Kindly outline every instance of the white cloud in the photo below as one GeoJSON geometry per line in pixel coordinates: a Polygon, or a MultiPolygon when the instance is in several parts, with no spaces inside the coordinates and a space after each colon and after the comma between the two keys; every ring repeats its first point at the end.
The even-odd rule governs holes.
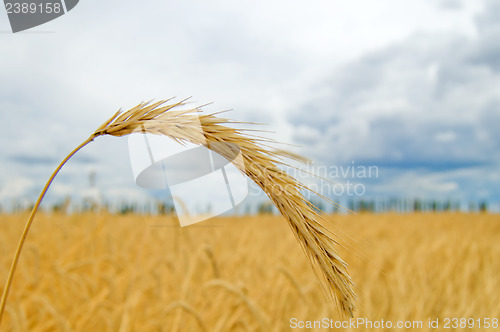
{"type": "Polygon", "coordinates": [[[0,189],[0,200],[9,200],[22,198],[28,192],[33,188],[34,182],[32,179],[26,178],[14,178],[5,183],[0,189]]]}
{"type": "MultiPolygon", "coordinates": [[[[3,172],[14,178],[29,177],[38,188],[62,158],[119,107],[131,107],[143,99],[192,96],[201,103],[215,101],[215,110],[235,108],[232,118],[272,124],[264,129],[276,130],[278,139],[288,141],[297,134],[288,121],[288,113],[299,105],[308,104],[310,108],[300,110],[301,129],[297,137],[308,141],[304,149],[309,149],[313,140],[318,142],[314,149],[319,157],[327,155],[348,159],[354,156],[404,158],[427,150],[438,151],[428,145],[441,132],[452,131],[457,133],[456,148],[445,148],[458,157],[467,157],[472,145],[464,142],[482,135],[488,151],[495,151],[497,136],[493,123],[496,117],[485,104],[479,116],[469,110],[495,98],[499,82],[495,72],[494,54],[495,32],[491,30],[495,17],[485,15],[475,24],[473,17],[483,7],[480,1],[461,1],[451,11],[433,1],[359,0],[345,2],[323,1],[241,1],[235,2],[194,0],[178,2],[150,1],[144,3],[88,0],[81,2],[68,14],[34,30],[54,33],[0,34],[2,49],[0,57],[0,120],[3,125],[0,148],[4,157],[0,162],[3,172]],[[480,39],[481,48],[470,47],[478,30],[487,31],[492,39],[480,39]],[[471,130],[468,123],[479,123],[485,127],[484,134],[471,130]],[[480,65],[463,66],[463,60],[472,56],[480,65]],[[429,122],[449,124],[450,128],[426,127],[429,122]],[[427,138],[413,142],[409,139],[418,135],[427,138]]],[[[54,195],[67,193],[66,185],[73,185],[76,191],[85,190],[90,167],[98,170],[98,185],[122,189],[103,192],[106,198],[123,192],[133,199],[139,190],[133,187],[125,142],[115,138],[96,140],[65,167],[60,176],[64,186],[57,186],[54,195]]],[[[0,17],[0,30],[9,30],[6,15],[0,17]]],[[[0,187],[10,180],[2,176],[0,187]]]]}
{"type": "Polygon", "coordinates": [[[434,140],[438,143],[447,143],[454,142],[457,138],[457,134],[453,131],[444,131],[436,134],[435,133],[434,140]]]}
{"type": "MultiPolygon", "coordinates": [[[[492,1],[486,1],[487,10],[476,18],[477,36],[469,36],[459,33],[418,33],[392,45],[367,54],[330,73],[330,77],[314,85],[324,87],[318,93],[300,106],[287,118],[299,131],[305,126],[317,128],[324,135],[316,143],[310,142],[310,155],[327,163],[345,163],[353,160],[377,164],[399,174],[394,182],[387,177],[381,179],[378,188],[380,192],[410,195],[421,193],[426,195],[455,194],[459,191],[463,192],[463,197],[484,196],[484,187],[488,188],[488,199],[499,200],[498,181],[486,182],[481,172],[492,170],[500,165],[500,139],[497,128],[500,118],[500,100],[498,93],[500,86],[500,30],[494,18],[500,17],[500,6],[492,1]],[[452,172],[457,169],[475,169],[468,179],[452,172]]],[[[297,143],[302,143],[304,134],[293,136],[297,143]]]]}

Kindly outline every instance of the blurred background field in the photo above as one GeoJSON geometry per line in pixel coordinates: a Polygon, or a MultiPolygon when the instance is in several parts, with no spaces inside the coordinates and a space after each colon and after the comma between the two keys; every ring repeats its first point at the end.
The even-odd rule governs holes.
{"type": "MultiPolygon", "coordinates": [[[[267,215],[216,218],[185,228],[179,228],[177,222],[170,216],[113,215],[105,213],[71,214],[45,213],[37,216],[22,255],[2,324],[3,331],[290,331],[290,320],[311,321],[327,317],[336,320],[341,319],[335,309],[326,301],[304,254],[282,217],[267,215]]],[[[449,213],[377,214],[361,213],[357,214],[327,216],[329,227],[337,233],[345,248],[340,249],[342,258],[347,262],[359,297],[357,316],[372,320],[399,320],[424,321],[424,329],[429,318],[500,318],[500,241],[500,216],[486,213],[449,213]]],[[[0,288],[4,284],[15,248],[27,215],[15,214],[0,216],[0,288]]]]}

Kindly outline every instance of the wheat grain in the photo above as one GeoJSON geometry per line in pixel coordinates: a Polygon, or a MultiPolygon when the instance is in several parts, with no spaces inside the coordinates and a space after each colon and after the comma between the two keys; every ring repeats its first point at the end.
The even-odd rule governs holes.
{"type": "Polygon", "coordinates": [[[166,101],[162,101],[152,104],[142,103],[126,112],[116,114],[102,125],[93,135],[97,136],[102,135],[123,136],[135,132],[139,128],[148,133],[167,136],[181,143],[187,142],[205,146],[234,163],[237,168],[260,186],[287,221],[323,282],[324,289],[329,296],[338,303],[343,313],[352,317],[355,306],[355,296],[352,282],[348,274],[346,265],[337,254],[335,248],[338,244],[331,233],[322,225],[323,218],[306,199],[300,191],[307,187],[278,167],[286,164],[280,161],[280,157],[289,157],[289,153],[278,150],[272,150],[264,146],[264,143],[275,143],[272,140],[252,137],[245,134],[245,130],[237,130],[226,125],[234,122],[224,118],[217,117],[213,114],[202,114],[200,107],[183,110],[176,110],[181,106],[186,106],[185,100],[176,103],[164,105],[166,101]],[[236,147],[241,153],[242,158],[234,158],[236,147]],[[198,130],[201,123],[202,133],[198,130]]]}
{"type": "Polygon", "coordinates": [[[342,313],[352,316],[355,308],[355,296],[352,282],[349,276],[345,262],[338,256],[335,248],[338,244],[333,235],[322,224],[323,218],[306,199],[300,190],[308,190],[304,185],[283,171],[279,166],[287,165],[280,159],[291,155],[283,151],[270,149],[265,145],[274,141],[249,135],[243,130],[230,127],[231,123],[238,123],[212,114],[202,114],[200,107],[180,109],[187,104],[185,99],[168,105],[169,100],[152,103],[141,103],[126,112],[118,111],[98,128],[92,135],[74,150],[59,164],[42,191],[29,218],[20,240],[3,293],[0,305],[0,324],[13,277],[23,245],[39,206],[52,181],[63,166],[75,153],[99,136],[108,135],[120,137],[140,131],[147,133],[167,136],[182,144],[186,142],[203,145],[229,160],[243,173],[260,186],[287,221],[290,227],[309,259],[322,283],[325,293],[339,304],[342,313]],[[242,158],[233,158],[237,153],[241,153],[242,158]]]}

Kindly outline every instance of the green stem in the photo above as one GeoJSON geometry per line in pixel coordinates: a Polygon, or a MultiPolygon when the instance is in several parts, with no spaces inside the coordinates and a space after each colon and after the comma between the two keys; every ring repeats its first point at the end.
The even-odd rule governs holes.
{"type": "Polygon", "coordinates": [[[71,152],[58,166],[49,179],[42,191],[35,205],[34,206],[20,239],[15,254],[9,273],[3,292],[0,305],[0,327],[7,299],[12,282],[15,271],[19,260],[22,249],[31,226],[35,216],[37,212],[41,202],[55,177],[64,165],[72,156],[89,143],[94,139],[94,135],[90,137],[71,152]]]}

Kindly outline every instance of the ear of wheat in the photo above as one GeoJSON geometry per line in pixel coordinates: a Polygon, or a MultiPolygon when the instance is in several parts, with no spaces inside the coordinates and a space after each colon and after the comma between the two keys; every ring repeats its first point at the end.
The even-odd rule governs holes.
{"type": "Polygon", "coordinates": [[[338,255],[335,248],[338,244],[331,233],[322,224],[322,217],[300,192],[307,187],[281,169],[279,165],[286,165],[281,158],[291,156],[282,151],[268,149],[264,143],[273,141],[245,134],[245,130],[235,129],[229,126],[233,122],[212,114],[202,114],[200,107],[180,109],[187,104],[185,100],[169,104],[169,100],[152,103],[142,103],[125,112],[119,111],[103,124],[86,140],[76,148],[59,164],[42,191],[33,209],[20,239],[4,289],[0,306],[0,323],[14,274],[23,245],[39,206],[52,181],[65,163],[79,150],[99,136],[108,135],[120,137],[139,131],[166,136],[181,143],[188,142],[205,146],[229,160],[242,172],[257,184],[264,191],[286,220],[310,261],[328,297],[339,305],[342,314],[352,317],[355,306],[355,295],[352,282],[347,271],[347,266],[338,255]],[[234,146],[239,148],[242,158],[234,159],[234,146]]]}

